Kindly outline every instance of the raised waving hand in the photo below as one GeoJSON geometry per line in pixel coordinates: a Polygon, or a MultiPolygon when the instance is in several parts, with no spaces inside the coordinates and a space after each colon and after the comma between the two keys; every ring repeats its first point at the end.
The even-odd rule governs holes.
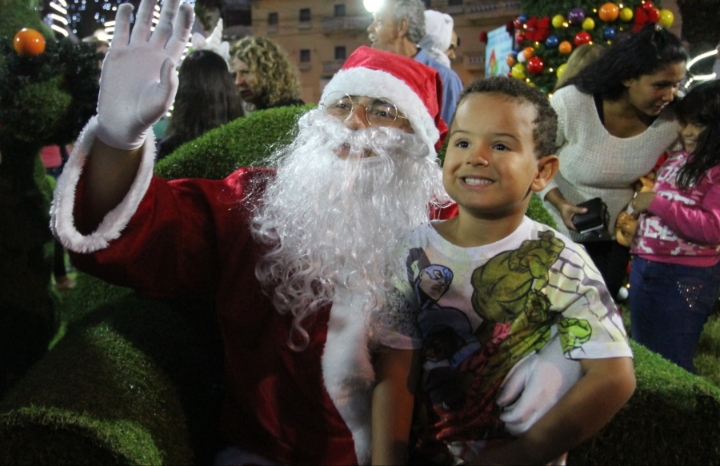
{"type": "Polygon", "coordinates": [[[133,29],[130,33],[130,17],[133,7],[129,4],[121,4],[118,9],[113,39],[103,64],[98,105],[98,124],[97,137],[106,144],[117,149],[132,150],[142,146],[146,130],[164,115],[171,106],[179,83],[175,69],[187,44],[194,15],[191,5],[181,4],[181,0],[165,0],[155,30],[151,32],[153,12],[157,0],[141,0],[133,29]]]}

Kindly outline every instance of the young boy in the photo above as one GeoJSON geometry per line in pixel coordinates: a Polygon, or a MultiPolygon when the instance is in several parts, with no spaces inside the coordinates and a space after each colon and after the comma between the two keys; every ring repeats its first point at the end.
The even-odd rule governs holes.
{"type": "MultiPolygon", "coordinates": [[[[442,464],[522,464],[551,462],[598,431],[627,402],[635,387],[632,357],[621,319],[600,275],[583,249],[561,234],[524,216],[531,196],[545,187],[559,169],[554,144],[558,118],[543,94],[518,80],[497,77],[473,82],[463,93],[452,124],[443,170],[444,187],[460,207],[456,218],[425,224],[404,238],[399,255],[406,269],[379,317],[382,348],[376,356],[377,385],[373,393],[372,464],[403,464],[406,460],[415,389],[418,385],[428,409],[421,427],[412,448],[426,460],[442,464]],[[502,382],[513,367],[553,341],[568,359],[579,360],[583,375],[549,411],[516,439],[505,431],[496,401],[502,382]]],[[[552,382],[553,374],[542,374],[545,381],[552,382]]]]}

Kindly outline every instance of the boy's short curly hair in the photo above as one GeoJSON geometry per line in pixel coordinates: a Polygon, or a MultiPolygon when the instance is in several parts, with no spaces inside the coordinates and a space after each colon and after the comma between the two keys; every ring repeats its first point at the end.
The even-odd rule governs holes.
{"type": "MultiPolygon", "coordinates": [[[[460,97],[458,105],[462,103],[464,99],[473,94],[484,93],[502,94],[511,99],[530,103],[536,109],[537,115],[534,121],[533,137],[535,145],[535,152],[538,159],[555,153],[556,147],[555,143],[558,125],[558,118],[548,99],[543,93],[520,80],[498,76],[476,79],[467,86],[460,97]]],[[[492,111],[492,108],[485,111],[492,111]]]]}

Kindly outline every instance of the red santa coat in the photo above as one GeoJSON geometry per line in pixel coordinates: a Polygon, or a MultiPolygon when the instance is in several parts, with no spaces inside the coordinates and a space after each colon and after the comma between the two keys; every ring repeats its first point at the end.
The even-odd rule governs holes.
{"type": "Polygon", "coordinates": [[[287,342],[293,318],[276,312],[255,276],[255,265],[263,250],[252,238],[249,229],[252,203],[248,196],[261,192],[272,172],[266,169],[240,169],[224,180],[185,179],[170,182],[152,177],[153,145],[147,144],[136,180],[124,201],[106,217],[93,234],[83,236],[74,228],[82,216],[82,206],[76,201],[75,190],[82,190],[81,173],[88,150],[94,138],[95,120],[91,120],[80,139],[59,183],[52,209],[52,226],[56,234],[73,253],[73,262],[80,269],[114,284],[130,287],[151,295],[163,296],[194,292],[215,294],[225,354],[226,395],[221,418],[221,437],[230,444],[281,463],[339,464],[348,465],[368,462],[370,447],[370,395],[374,378],[368,350],[364,322],[353,309],[352,297],[340,293],[341,299],[303,323],[311,338],[307,349],[298,353],[289,348],[287,342]]]}

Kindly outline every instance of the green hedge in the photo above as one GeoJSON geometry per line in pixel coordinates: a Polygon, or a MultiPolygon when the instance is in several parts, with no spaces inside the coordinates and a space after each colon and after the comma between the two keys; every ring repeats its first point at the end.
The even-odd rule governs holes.
{"type": "Polygon", "coordinates": [[[0,464],[176,464],[209,463],[214,446],[220,397],[218,379],[221,372],[221,357],[216,351],[215,335],[197,330],[211,327],[194,313],[195,300],[153,300],[136,296],[127,296],[110,304],[102,305],[73,325],[65,336],[9,393],[0,404],[0,464]]]}
{"type": "Polygon", "coordinates": [[[284,107],[254,112],[247,117],[239,118],[200,137],[185,144],[157,164],[156,174],[167,179],[172,179],[192,177],[214,179],[222,179],[240,167],[261,165],[278,145],[286,144],[293,139],[295,124],[300,115],[315,106],[307,105],[299,107],[284,107]]]}
{"type": "Polygon", "coordinates": [[[701,378],[691,374],[631,340],[637,379],[637,389],[628,403],[599,434],[570,452],[567,464],[608,465],[680,465],[720,464],[720,389],[701,378]]]}

